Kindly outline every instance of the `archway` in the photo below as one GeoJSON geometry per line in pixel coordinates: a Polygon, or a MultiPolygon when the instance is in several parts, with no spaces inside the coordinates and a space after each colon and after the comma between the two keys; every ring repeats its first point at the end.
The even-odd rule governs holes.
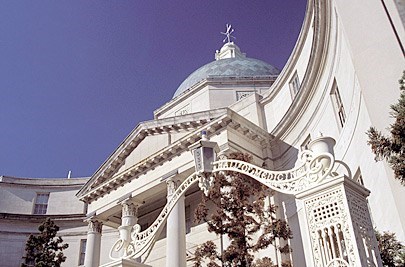
{"type": "MultiPolygon", "coordinates": [[[[334,266],[338,263],[344,266],[382,266],[376,241],[367,206],[367,198],[369,191],[347,177],[332,173],[335,161],[333,151],[334,139],[327,137],[321,137],[311,142],[310,146],[311,150],[306,150],[300,153],[299,160],[301,164],[291,170],[281,171],[271,171],[243,161],[223,159],[209,163],[210,172],[233,171],[247,175],[274,190],[286,194],[291,194],[305,203],[306,223],[309,231],[305,233],[310,240],[311,246],[303,248],[310,256],[311,266],[334,266]]],[[[197,183],[206,195],[214,179],[206,172],[200,170],[197,163],[196,171],[182,182],[168,200],[165,206],[153,224],[142,232],[139,224],[131,225],[124,225],[119,227],[120,237],[114,244],[110,251],[110,259],[115,260],[143,258],[143,262],[146,260],[154,244],[162,231],[168,217],[178,201],[193,184],[197,183]]],[[[209,147],[213,149],[212,143],[205,140],[209,147]]],[[[199,159],[208,158],[199,154],[199,159]]],[[[201,166],[207,164],[207,162],[201,162],[201,166]]]]}

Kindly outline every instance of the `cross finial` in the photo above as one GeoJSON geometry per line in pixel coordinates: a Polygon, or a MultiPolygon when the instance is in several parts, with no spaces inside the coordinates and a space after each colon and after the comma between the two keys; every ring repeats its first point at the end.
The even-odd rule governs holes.
{"type": "Polygon", "coordinates": [[[224,40],[223,41],[224,43],[227,39],[227,43],[230,43],[231,42],[231,38],[235,39],[237,38],[231,35],[234,31],[234,29],[232,29],[232,25],[230,24],[226,24],[226,32],[222,32],[220,33],[226,36],[224,40]]]}

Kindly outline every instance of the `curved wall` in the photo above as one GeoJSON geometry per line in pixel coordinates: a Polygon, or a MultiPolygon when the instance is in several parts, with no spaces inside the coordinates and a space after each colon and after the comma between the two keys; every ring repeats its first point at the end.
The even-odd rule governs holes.
{"type": "MultiPolygon", "coordinates": [[[[292,146],[278,146],[273,151],[274,166],[279,169],[287,168],[295,161],[297,152],[309,134],[312,139],[320,135],[331,136],[337,140],[335,150],[336,158],[345,162],[350,170],[339,164],[337,171],[354,177],[361,173],[364,184],[371,192],[369,200],[372,217],[378,230],[394,231],[401,240],[405,240],[405,215],[402,211],[405,207],[405,188],[394,179],[391,169],[383,162],[375,162],[371,151],[367,144],[366,130],[373,125],[383,130],[389,126],[389,105],[395,102],[399,95],[398,81],[405,66],[403,55],[379,0],[367,5],[345,1],[316,1],[308,1],[307,14],[299,40],[289,62],[262,101],[268,131],[278,139],[292,146]],[[289,102],[289,81],[296,70],[301,82],[300,90],[292,102],[289,102]],[[335,105],[336,87],[340,94],[346,116],[343,126],[340,125],[337,109],[335,105]],[[374,18],[368,18],[369,14],[373,14],[374,18]]],[[[292,202],[287,197],[280,197],[283,202],[292,202]]]]}

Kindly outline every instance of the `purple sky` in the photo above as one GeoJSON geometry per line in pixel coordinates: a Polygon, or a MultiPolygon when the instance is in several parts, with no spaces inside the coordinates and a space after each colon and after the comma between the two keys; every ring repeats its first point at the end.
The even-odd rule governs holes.
{"type": "Polygon", "coordinates": [[[153,111],[171,99],[178,86],[191,72],[214,59],[214,51],[221,48],[223,36],[218,32],[225,31],[225,23],[231,23],[235,29],[236,43],[247,56],[263,60],[281,69],[289,57],[298,36],[304,17],[306,0],[236,1],[175,1],[22,1],[14,0],[1,2],[0,15],[0,175],[23,177],[65,177],[70,169],[73,177],[90,176],[104,161],[139,122],[153,118],[153,111]]]}

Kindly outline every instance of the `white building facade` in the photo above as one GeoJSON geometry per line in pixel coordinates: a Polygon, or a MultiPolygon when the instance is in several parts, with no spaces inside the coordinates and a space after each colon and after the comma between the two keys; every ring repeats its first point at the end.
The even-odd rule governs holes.
{"type": "MultiPolygon", "coordinates": [[[[367,144],[366,130],[372,125],[384,131],[392,121],[389,115],[389,106],[399,98],[398,81],[405,67],[404,50],[405,31],[400,14],[402,5],[387,1],[367,1],[367,5],[358,1],[336,0],[309,0],[301,33],[286,66],[280,71],[265,62],[247,57],[236,44],[229,42],[216,52],[214,61],[203,66],[191,74],[179,87],[170,101],[155,111],[153,120],[142,122],[131,132],[91,178],[79,181],[66,192],[70,199],[76,193],[79,200],[71,200],[72,206],[60,205],[54,217],[62,223],[62,214],[75,223],[60,232],[72,245],[67,252],[68,260],[66,266],[84,265],[89,266],[135,266],[140,262],[152,266],[191,266],[193,252],[196,246],[210,239],[218,241],[216,236],[208,233],[205,224],[193,224],[193,212],[200,200],[202,192],[197,185],[190,186],[167,217],[167,224],[157,232],[151,250],[120,265],[113,265],[109,254],[112,246],[138,223],[141,231],[150,228],[178,186],[195,171],[194,160],[189,148],[201,138],[201,131],[206,131],[209,138],[218,144],[220,154],[238,151],[252,154],[255,165],[274,171],[283,171],[295,168],[300,152],[309,148],[320,137],[332,137],[336,142],[334,149],[335,163],[333,172],[354,182],[341,182],[365,196],[369,193],[362,186],[371,191],[368,201],[372,225],[378,229],[395,232],[400,240],[405,241],[405,189],[394,179],[392,171],[385,162],[374,162],[374,156],[367,144]],[[82,240],[86,240],[85,259],[81,260],[84,248],[82,240]]],[[[6,198],[17,206],[4,211],[9,217],[2,220],[0,232],[4,245],[12,242],[14,236],[20,235],[18,252],[22,258],[23,234],[30,231],[36,221],[36,199],[46,199],[48,193],[49,208],[45,213],[51,216],[52,197],[65,192],[64,188],[75,179],[55,187],[55,192],[41,188],[52,181],[33,180],[21,190],[32,197],[18,199],[18,190],[2,188],[21,188],[22,180],[4,177],[14,182],[0,184],[6,198]],[[21,230],[12,230],[21,215],[30,222],[21,223],[21,230]],[[39,185],[40,190],[28,189],[39,185]]],[[[293,251],[287,258],[296,266],[326,266],[325,259],[321,260],[310,251],[314,246],[308,235],[311,227],[306,221],[306,210],[310,202],[310,192],[299,195],[277,193],[271,199],[279,208],[279,215],[288,221],[295,237],[290,241],[293,251]]],[[[282,256],[271,250],[259,254],[282,260],[282,256]]],[[[349,266],[373,266],[363,262],[353,265],[348,258],[349,266]]],[[[5,259],[4,266],[18,266],[9,262],[5,259]]],[[[7,259],[9,254],[5,249],[3,253],[7,259]]]]}

